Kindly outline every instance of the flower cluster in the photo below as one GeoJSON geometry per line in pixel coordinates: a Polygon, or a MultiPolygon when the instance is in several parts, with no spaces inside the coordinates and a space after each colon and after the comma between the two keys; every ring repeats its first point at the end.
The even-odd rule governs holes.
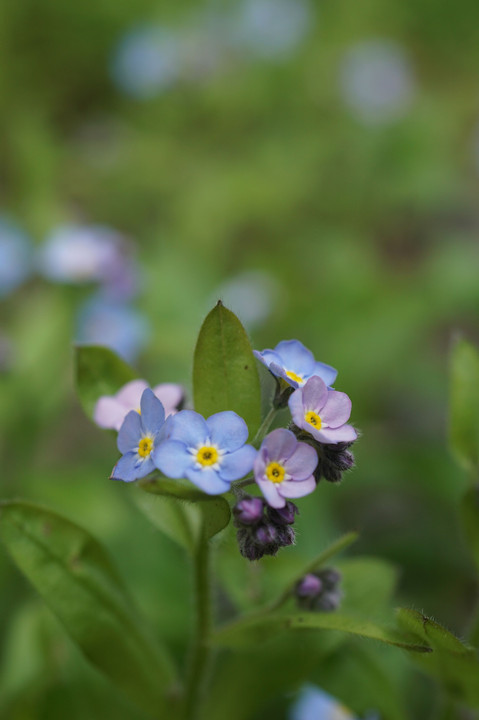
{"type": "MultiPolygon", "coordinates": [[[[321,478],[337,483],[344,471],[352,467],[354,460],[349,448],[358,435],[348,422],[352,403],[347,395],[332,388],[338,372],[330,366],[316,361],[312,353],[297,340],[281,341],[275,349],[256,352],[257,358],[266,365],[276,379],[277,387],[273,408],[289,406],[292,419],[289,429],[277,428],[267,434],[267,426],[261,429],[252,444],[247,443],[249,432],[246,422],[232,410],[219,412],[207,418],[190,409],[182,409],[184,394],[180,385],[164,384],[151,389],[144,380],[135,380],[124,386],[116,395],[99,398],[93,417],[101,427],[118,430],[118,448],[122,455],[112,472],[112,479],[130,482],[143,477],[155,470],[172,479],[187,479],[207,494],[214,495],[234,491],[238,500],[233,510],[241,554],[253,561],[265,555],[275,555],[280,547],[292,544],[295,538],[293,524],[297,508],[290,500],[305,496],[313,492],[321,478]],[[255,482],[263,497],[245,496],[241,487],[255,482]]],[[[306,583],[309,588],[326,580],[312,577],[306,583]]]]}
{"type": "Polygon", "coordinates": [[[295,590],[295,594],[298,606],[304,610],[315,611],[332,611],[338,608],[342,598],[342,592],[339,587],[341,579],[341,575],[335,568],[327,568],[317,572],[306,574],[297,584],[295,590]]]}

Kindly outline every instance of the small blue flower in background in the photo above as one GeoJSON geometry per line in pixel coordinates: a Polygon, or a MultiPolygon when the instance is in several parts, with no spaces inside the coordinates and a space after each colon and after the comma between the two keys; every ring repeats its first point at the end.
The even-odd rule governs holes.
{"type": "Polygon", "coordinates": [[[312,25],[312,14],[310,4],[305,0],[243,0],[237,7],[237,13],[235,18],[233,39],[238,47],[253,55],[270,59],[291,54],[301,43],[312,25]]]}
{"type": "Polygon", "coordinates": [[[337,700],[326,692],[317,687],[310,685],[305,685],[301,691],[297,700],[290,709],[288,720],[358,720],[356,716],[354,715],[337,700]]]}
{"type": "Polygon", "coordinates": [[[376,124],[389,122],[404,116],[408,112],[415,94],[415,82],[414,73],[406,51],[402,46],[390,40],[377,39],[361,42],[349,49],[342,62],[340,72],[340,91],[344,102],[359,120],[368,124],[376,124]]]}
{"type": "Polygon", "coordinates": [[[129,298],[135,293],[137,281],[137,268],[129,255],[127,243],[121,234],[109,227],[90,225],[65,225],[55,229],[39,250],[37,262],[39,270],[43,276],[54,282],[75,284],[90,283],[101,283],[106,295],[113,298],[129,298]]]}
{"type": "Polygon", "coordinates": [[[158,95],[167,90],[177,82],[180,76],[181,61],[179,37],[173,30],[152,24],[134,28],[127,32],[121,39],[114,51],[111,62],[111,76],[117,88],[133,98],[140,99],[149,99],[158,95]]]}
{"type": "Polygon", "coordinates": [[[79,344],[96,344],[109,347],[128,361],[134,361],[146,344],[150,334],[150,327],[145,317],[140,313],[128,305],[121,303],[116,303],[99,295],[89,299],[81,307],[78,315],[75,339],[79,344]]]}
{"type": "Polygon", "coordinates": [[[8,295],[24,282],[28,278],[32,271],[32,250],[30,242],[27,236],[13,223],[5,218],[0,216],[0,298],[8,295]]]}
{"type": "Polygon", "coordinates": [[[167,476],[176,479],[187,478],[207,494],[219,494],[229,491],[231,482],[241,478],[251,471],[257,451],[250,445],[245,445],[248,435],[248,428],[244,420],[232,411],[219,412],[211,416],[206,420],[198,413],[190,410],[184,410],[171,417],[171,428],[168,439],[155,450],[153,458],[156,466],[167,476]]]}
{"type": "Polygon", "coordinates": [[[280,342],[273,350],[269,349],[262,351],[254,351],[255,356],[268,367],[272,374],[285,380],[287,384],[295,388],[302,387],[311,376],[318,376],[329,386],[336,380],[337,372],[334,368],[324,363],[316,361],[312,353],[298,340],[289,340],[280,342]]]}
{"type": "Polygon", "coordinates": [[[228,280],[217,289],[212,300],[216,302],[219,296],[226,306],[234,311],[246,327],[251,328],[262,324],[270,317],[276,307],[281,296],[280,287],[275,278],[264,271],[255,270],[243,272],[228,280]]]}
{"type": "Polygon", "coordinates": [[[141,396],[140,412],[133,410],[128,413],[119,431],[117,445],[122,456],[112,471],[111,479],[131,482],[147,475],[155,469],[152,457],[153,452],[160,442],[167,436],[169,423],[165,423],[165,412],[161,401],[156,397],[151,389],[147,388],[141,396]]]}

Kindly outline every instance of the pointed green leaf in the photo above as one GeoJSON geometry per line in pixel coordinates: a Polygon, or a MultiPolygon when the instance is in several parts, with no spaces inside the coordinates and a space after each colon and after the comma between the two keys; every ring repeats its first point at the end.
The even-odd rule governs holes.
{"type": "Polygon", "coordinates": [[[249,340],[243,327],[237,317],[220,302],[216,306],[207,316],[201,328],[195,351],[193,377],[195,410],[206,417],[221,411],[232,410],[246,420],[252,438],[260,424],[261,414],[261,395],[259,379],[256,363],[249,340]]]}
{"type": "Polygon", "coordinates": [[[370,638],[414,652],[429,652],[429,647],[423,643],[410,642],[407,636],[397,630],[384,626],[338,613],[303,613],[283,615],[273,614],[268,616],[252,617],[236,621],[218,630],[213,638],[216,644],[231,647],[247,647],[253,643],[258,643],[276,635],[280,631],[325,630],[334,630],[370,638]]]}
{"type": "Polygon", "coordinates": [[[479,466],[479,352],[469,343],[461,339],[453,348],[451,369],[450,424],[450,442],[452,450],[460,463],[468,470],[477,470],[479,466]]]}
{"type": "Polygon", "coordinates": [[[151,640],[151,636],[140,624],[136,610],[103,548],[89,533],[73,523],[48,510],[30,503],[18,501],[7,501],[0,504],[0,535],[13,560],[59,619],[70,636],[90,661],[142,708],[149,712],[159,713],[160,708],[166,709],[165,693],[169,692],[174,682],[174,674],[167,656],[151,640]]]}
{"type": "MultiPolygon", "coordinates": [[[[198,538],[199,526],[190,510],[196,510],[201,513],[202,529],[206,538],[210,538],[218,533],[228,525],[231,514],[228,502],[222,496],[211,496],[181,481],[164,479],[148,478],[141,481],[137,484],[145,491],[166,500],[177,504],[181,513],[181,522],[183,526],[181,532],[186,548],[190,544],[187,538],[198,538]],[[181,510],[182,505],[186,506],[181,510]]],[[[175,522],[170,516],[166,522],[175,522]]],[[[165,532],[169,534],[167,527],[161,527],[165,532]]],[[[161,526],[162,521],[158,519],[158,527],[161,526]]]]}
{"type": "Polygon", "coordinates": [[[123,360],[110,349],[102,346],[79,345],[75,349],[75,373],[77,392],[82,405],[87,415],[92,418],[94,408],[97,401],[102,395],[110,395],[115,393],[125,384],[138,377],[134,370],[123,360]]]}
{"type": "Polygon", "coordinates": [[[414,610],[406,609],[399,609],[398,614],[398,621],[401,627],[419,642],[427,643],[433,650],[430,656],[419,659],[421,667],[439,679],[441,683],[449,692],[451,696],[479,709],[479,662],[475,650],[461,642],[457,637],[433,620],[414,610]]]}

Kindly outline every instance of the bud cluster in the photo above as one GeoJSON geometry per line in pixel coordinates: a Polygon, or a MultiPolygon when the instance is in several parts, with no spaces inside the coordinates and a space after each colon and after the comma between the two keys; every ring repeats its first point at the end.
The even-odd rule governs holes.
{"type": "Polygon", "coordinates": [[[324,444],[319,442],[299,428],[292,422],[289,427],[299,440],[310,445],[316,450],[318,458],[318,464],[313,474],[317,483],[323,478],[329,482],[336,483],[341,481],[343,473],[353,468],[355,464],[354,456],[350,449],[354,442],[340,442],[333,444],[324,444]]]}
{"type": "Polygon", "coordinates": [[[237,538],[241,554],[250,561],[258,560],[265,555],[276,555],[280,548],[293,544],[295,540],[295,533],[292,526],[298,510],[295,504],[289,501],[281,508],[275,509],[271,507],[260,497],[245,496],[233,507],[234,524],[237,529],[237,538]]]}
{"type": "Polygon", "coordinates": [[[335,568],[327,568],[314,573],[309,573],[302,578],[296,585],[295,590],[295,596],[299,607],[305,610],[314,611],[323,611],[327,612],[336,610],[339,606],[342,598],[342,592],[339,586],[341,579],[341,575],[335,568]]]}

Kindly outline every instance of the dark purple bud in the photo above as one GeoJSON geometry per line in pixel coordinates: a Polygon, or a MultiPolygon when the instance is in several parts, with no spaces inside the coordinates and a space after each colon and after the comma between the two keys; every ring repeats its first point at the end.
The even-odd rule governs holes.
{"type": "Polygon", "coordinates": [[[269,524],[264,523],[257,528],[255,532],[255,538],[258,543],[264,546],[266,546],[272,543],[275,543],[278,535],[276,530],[274,526],[269,524]]]}
{"type": "Polygon", "coordinates": [[[247,496],[240,500],[233,509],[233,514],[234,512],[236,526],[245,525],[253,525],[259,523],[263,516],[264,502],[262,498],[256,497],[251,497],[247,496]]]}
{"type": "Polygon", "coordinates": [[[300,597],[306,597],[317,596],[321,592],[323,585],[321,579],[316,575],[309,573],[302,578],[299,582],[296,587],[296,594],[300,597]]]}
{"type": "Polygon", "coordinates": [[[334,590],[336,591],[324,592],[315,600],[314,609],[320,611],[327,612],[331,612],[338,609],[340,605],[342,598],[342,592],[338,589],[334,590]]]}
{"type": "Polygon", "coordinates": [[[300,513],[296,505],[290,501],[287,501],[285,507],[276,509],[268,506],[267,511],[268,518],[276,525],[290,525],[294,523],[295,515],[300,513]]]}
{"type": "Polygon", "coordinates": [[[318,454],[319,462],[314,474],[316,480],[319,481],[322,477],[330,482],[339,482],[342,478],[342,473],[351,469],[354,465],[354,455],[347,449],[354,443],[347,443],[343,442],[329,445],[322,444],[318,444],[318,454]]]}

